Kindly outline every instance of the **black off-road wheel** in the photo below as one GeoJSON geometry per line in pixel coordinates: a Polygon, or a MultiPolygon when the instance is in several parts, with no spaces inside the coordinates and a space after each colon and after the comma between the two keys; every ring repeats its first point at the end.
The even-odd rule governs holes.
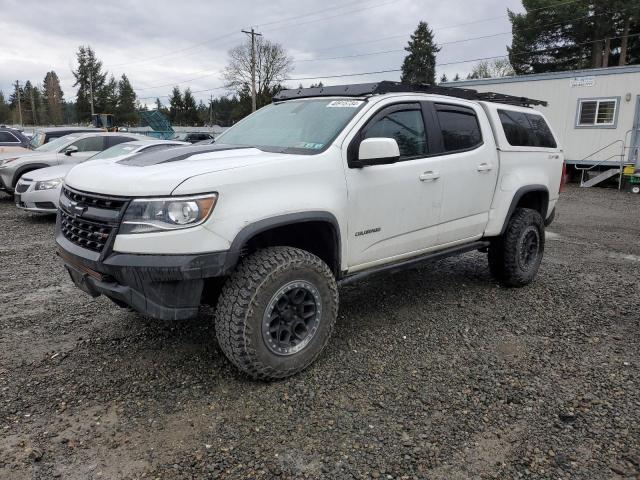
{"type": "Polygon", "coordinates": [[[509,221],[505,233],[500,237],[493,240],[489,248],[488,259],[491,273],[502,284],[509,287],[521,287],[527,285],[533,281],[541,263],[543,257],[545,242],[545,230],[544,221],[540,213],[535,210],[526,208],[517,208],[509,221]]]}
{"type": "Polygon", "coordinates": [[[235,271],[228,279],[222,289],[215,312],[215,328],[219,344],[228,359],[239,369],[254,379],[269,380],[284,378],[300,372],[316,360],[328,342],[334,327],[338,310],[338,292],[335,278],[329,268],[321,259],[306,251],[290,247],[273,247],[258,251],[242,260],[235,271]]]}

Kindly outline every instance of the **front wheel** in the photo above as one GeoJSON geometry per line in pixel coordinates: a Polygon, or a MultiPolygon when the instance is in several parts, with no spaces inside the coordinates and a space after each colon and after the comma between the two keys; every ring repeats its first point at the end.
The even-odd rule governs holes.
{"type": "Polygon", "coordinates": [[[631,188],[631,192],[635,194],[640,194],[640,185],[635,185],[631,188]]]}
{"type": "Polygon", "coordinates": [[[526,208],[518,208],[509,220],[505,233],[500,237],[493,240],[489,248],[489,264],[491,272],[503,285],[511,287],[522,287],[532,282],[538,270],[543,257],[545,242],[545,232],[544,221],[540,213],[535,210],[526,208]]]}
{"type": "Polygon", "coordinates": [[[268,380],[288,377],[308,367],[320,354],[328,342],[336,320],[338,308],[338,293],[335,279],[329,268],[321,259],[306,251],[289,247],[274,247],[258,251],[244,259],[224,285],[216,307],[215,325],[218,341],[227,358],[239,369],[253,378],[268,380]]]}

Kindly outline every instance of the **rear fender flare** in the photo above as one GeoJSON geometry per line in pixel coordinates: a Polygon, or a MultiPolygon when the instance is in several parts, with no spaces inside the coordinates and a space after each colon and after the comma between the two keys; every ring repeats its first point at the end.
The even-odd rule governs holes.
{"type": "Polygon", "coordinates": [[[509,220],[513,214],[519,202],[526,194],[534,192],[542,193],[544,196],[542,207],[542,214],[543,220],[546,220],[546,216],[549,200],[549,192],[546,186],[539,184],[535,184],[533,185],[527,185],[519,188],[515,193],[513,197],[502,227],[500,234],[501,236],[505,233],[509,220]]]}

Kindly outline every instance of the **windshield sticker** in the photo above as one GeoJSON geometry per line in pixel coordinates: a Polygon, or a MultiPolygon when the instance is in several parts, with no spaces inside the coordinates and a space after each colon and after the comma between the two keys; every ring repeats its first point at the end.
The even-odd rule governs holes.
{"type": "Polygon", "coordinates": [[[354,100],[335,100],[327,104],[327,107],[350,108],[356,108],[360,106],[363,102],[364,101],[354,100]]]}
{"type": "Polygon", "coordinates": [[[322,149],[324,145],[323,143],[302,142],[299,142],[294,145],[294,148],[313,149],[322,149]]]}

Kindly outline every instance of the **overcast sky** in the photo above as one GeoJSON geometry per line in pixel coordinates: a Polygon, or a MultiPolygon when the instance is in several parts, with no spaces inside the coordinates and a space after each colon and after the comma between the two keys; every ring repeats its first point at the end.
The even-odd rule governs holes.
{"type": "Polygon", "coordinates": [[[469,72],[474,62],[454,63],[466,60],[504,55],[511,40],[507,9],[522,11],[520,0],[371,0],[347,1],[275,0],[264,2],[237,0],[233,2],[180,0],[131,1],[111,0],[98,2],[74,0],[41,1],[31,0],[0,0],[0,89],[8,96],[15,81],[41,83],[47,71],[55,70],[60,78],[66,99],[75,98],[72,70],[75,65],[75,52],[80,44],[90,45],[102,61],[106,70],[117,77],[126,72],[142,102],[151,104],[158,95],[165,104],[172,85],[191,87],[192,91],[216,89],[195,94],[197,100],[224,94],[220,73],[227,61],[227,51],[247,37],[239,30],[254,27],[268,39],[282,44],[295,62],[289,86],[307,85],[321,80],[326,85],[400,79],[398,71],[340,78],[296,79],[399,69],[404,55],[403,48],[420,20],[427,21],[434,30],[436,41],[443,46],[438,56],[438,76],[445,72],[450,79],[458,72],[462,76],[469,72]]]}

